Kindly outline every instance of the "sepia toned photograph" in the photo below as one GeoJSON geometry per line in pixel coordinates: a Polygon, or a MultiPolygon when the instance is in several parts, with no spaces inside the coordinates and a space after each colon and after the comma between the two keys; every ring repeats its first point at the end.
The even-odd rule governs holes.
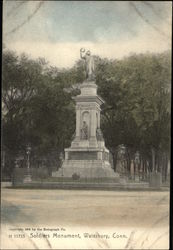
{"type": "Polygon", "coordinates": [[[2,25],[2,70],[1,83],[2,97],[1,108],[2,112],[1,126],[1,249],[153,249],[171,249],[170,224],[170,201],[171,149],[171,74],[172,18],[172,1],[65,1],[3,0],[2,5],[3,12],[2,25]]]}

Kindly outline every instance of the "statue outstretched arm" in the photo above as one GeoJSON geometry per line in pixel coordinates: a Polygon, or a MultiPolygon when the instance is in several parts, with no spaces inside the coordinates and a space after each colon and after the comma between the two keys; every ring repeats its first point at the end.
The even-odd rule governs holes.
{"type": "Polygon", "coordinates": [[[80,55],[81,59],[86,59],[86,58],[83,54],[85,51],[84,47],[83,49],[82,47],[80,50],[80,55]]]}

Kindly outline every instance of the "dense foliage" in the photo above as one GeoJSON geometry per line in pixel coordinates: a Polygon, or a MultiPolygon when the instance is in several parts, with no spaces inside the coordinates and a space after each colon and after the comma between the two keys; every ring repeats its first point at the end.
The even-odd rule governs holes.
{"type": "MultiPolygon", "coordinates": [[[[110,60],[97,58],[96,77],[96,83],[98,86],[98,91],[105,101],[105,105],[102,108],[102,116],[101,125],[106,143],[113,156],[114,169],[116,169],[117,154],[119,146],[123,144],[126,148],[127,170],[129,170],[131,159],[134,159],[135,152],[139,150],[144,170],[147,168],[151,171],[166,171],[169,156],[170,140],[170,97],[171,61],[169,52],[159,54],[149,54],[133,55],[121,60],[110,60]]],[[[44,59],[32,60],[25,55],[18,56],[14,53],[5,49],[3,53],[2,84],[2,96],[3,106],[2,113],[3,147],[4,151],[11,161],[5,164],[4,169],[5,173],[10,173],[14,166],[14,160],[18,155],[24,154],[28,141],[31,145],[32,149],[32,159],[37,159],[44,158],[50,166],[56,165],[59,159],[59,154],[66,147],[70,145],[71,138],[75,129],[75,106],[72,97],[78,93],[75,83],[82,83],[84,76],[82,61],[78,61],[73,68],[61,70],[57,68],[49,66],[44,59]]]]}

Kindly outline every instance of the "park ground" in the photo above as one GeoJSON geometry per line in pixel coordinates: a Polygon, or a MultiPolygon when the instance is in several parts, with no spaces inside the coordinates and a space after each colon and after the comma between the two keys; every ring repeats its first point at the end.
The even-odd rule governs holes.
{"type": "Polygon", "coordinates": [[[98,191],[74,190],[41,190],[37,189],[29,190],[2,188],[1,193],[1,206],[2,210],[1,215],[1,249],[169,249],[169,191],[98,191]],[[87,238],[85,233],[92,234],[91,238],[87,238]],[[76,234],[76,239],[70,236],[76,234]],[[43,233],[48,236],[42,237],[43,233]]]}

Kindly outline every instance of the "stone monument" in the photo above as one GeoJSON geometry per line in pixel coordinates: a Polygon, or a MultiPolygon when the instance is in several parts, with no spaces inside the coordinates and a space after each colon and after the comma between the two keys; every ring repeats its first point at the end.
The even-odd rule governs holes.
{"type": "Polygon", "coordinates": [[[81,57],[85,62],[85,67],[86,79],[80,86],[81,94],[73,98],[76,103],[76,130],[71,143],[71,147],[65,149],[65,158],[63,162],[62,167],[57,171],[52,173],[52,177],[61,177],[63,172],[63,177],[73,177],[73,175],[77,175],[80,178],[90,178],[88,179],[97,178],[113,178],[118,177],[118,174],[114,172],[110,165],[109,158],[109,150],[105,146],[105,144],[102,132],[100,128],[100,113],[101,109],[100,106],[105,102],[101,97],[97,95],[97,86],[95,83],[95,76],[94,71],[95,67],[94,62],[94,58],[88,50],[84,56],[85,49],[81,49],[80,52],[81,57]]]}

